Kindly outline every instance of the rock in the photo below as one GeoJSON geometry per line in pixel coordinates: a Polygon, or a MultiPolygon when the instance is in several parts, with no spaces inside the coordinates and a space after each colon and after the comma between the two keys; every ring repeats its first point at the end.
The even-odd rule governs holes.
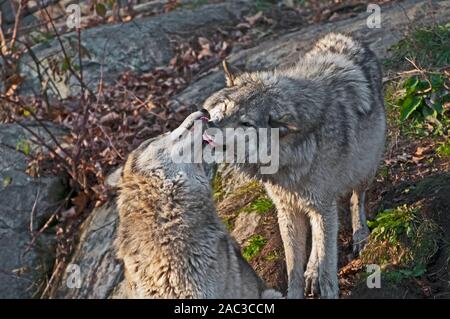
{"type": "Polygon", "coordinates": [[[239,214],[235,222],[234,228],[232,232],[232,235],[241,246],[249,237],[255,234],[255,231],[258,226],[262,216],[255,212],[250,212],[248,213],[244,212],[239,214]]]}
{"type": "Polygon", "coordinates": [[[119,284],[121,283],[123,276],[123,271],[121,263],[115,257],[115,252],[114,241],[119,218],[115,200],[111,201],[99,208],[93,210],[90,216],[83,224],[81,228],[81,236],[70,263],[72,271],[74,266],[79,270],[80,279],[78,287],[69,283],[76,282],[77,278],[73,282],[73,274],[78,275],[71,271],[66,271],[58,285],[56,290],[51,297],[54,298],[69,298],[73,299],[86,298],[98,299],[113,298],[119,298],[123,297],[123,291],[119,284]]]}
{"type": "MultiPolygon", "coordinates": [[[[413,27],[447,22],[450,14],[450,1],[431,2],[418,0],[406,0],[400,4],[395,3],[381,7],[381,28],[368,28],[366,22],[370,13],[363,12],[355,17],[335,22],[309,26],[296,32],[285,34],[273,40],[266,41],[255,47],[241,51],[229,57],[228,61],[242,70],[254,71],[260,69],[268,69],[286,66],[295,62],[303,53],[307,51],[318,38],[330,32],[341,32],[352,33],[361,39],[368,42],[373,50],[380,58],[388,56],[388,48],[403,38],[406,31],[413,27]]],[[[180,105],[196,105],[200,106],[207,97],[225,85],[222,69],[218,67],[216,72],[210,73],[189,86],[172,100],[175,106],[180,105]]]]}
{"type": "MultiPolygon", "coordinates": [[[[388,48],[402,38],[403,32],[408,26],[446,21],[450,13],[450,1],[443,1],[433,4],[433,10],[428,2],[413,0],[402,1],[402,8],[397,4],[382,6],[382,29],[369,29],[366,25],[366,19],[370,13],[361,13],[356,17],[329,24],[315,25],[290,34],[286,34],[276,39],[265,42],[254,48],[241,51],[230,58],[231,62],[244,69],[251,70],[281,66],[295,62],[301,52],[305,52],[317,38],[328,32],[335,31],[347,32],[353,31],[362,38],[370,42],[372,47],[380,57],[386,56],[388,48]]],[[[64,298],[114,298],[123,296],[122,268],[119,262],[114,259],[114,248],[113,243],[117,226],[117,209],[111,201],[104,207],[94,210],[92,214],[83,225],[80,243],[73,258],[71,263],[79,265],[83,284],[79,290],[68,289],[66,284],[67,274],[58,288],[55,297],[64,298]]],[[[176,99],[183,105],[200,105],[210,94],[224,86],[222,71],[218,70],[194,82],[173,100],[176,107],[176,99]]],[[[254,227],[259,223],[257,215],[244,213],[239,215],[234,234],[240,242],[244,241],[254,227]]],[[[230,174],[226,178],[226,183],[231,186],[222,190],[226,193],[230,193],[238,185],[242,185],[247,181],[242,176],[230,174]]],[[[160,62],[164,62],[166,57],[150,58],[156,54],[160,54],[162,48],[157,48],[156,53],[149,53],[149,61],[153,66],[160,62]]],[[[130,38],[128,45],[137,46],[136,39],[130,38]]],[[[178,30],[179,24],[175,23],[173,27],[174,31],[178,30]]],[[[126,67],[125,63],[118,64],[118,68],[126,67]]],[[[136,65],[140,65],[143,60],[138,58],[136,65]]]]}
{"type": "MultiPolygon", "coordinates": [[[[87,49],[89,56],[83,56],[83,75],[85,84],[93,90],[98,86],[102,71],[104,83],[112,83],[120,73],[126,70],[130,70],[141,73],[154,69],[155,67],[167,65],[174,54],[175,40],[185,39],[222,27],[235,25],[248,10],[250,5],[248,1],[231,1],[224,3],[203,6],[192,10],[186,9],[178,9],[163,15],[138,19],[130,22],[121,24],[105,25],[81,31],[82,46],[87,49]]],[[[34,64],[30,57],[26,55],[21,64],[21,70],[26,79],[20,93],[29,94],[34,91],[39,92],[39,83],[34,64]]],[[[52,77],[63,97],[79,92],[79,84],[74,77],[69,77],[67,73],[59,79],[52,77]]],[[[32,48],[38,59],[44,59],[48,65],[46,57],[53,56],[62,50],[56,39],[47,44],[40,44],[32,48]]],[[[64,41],[71,39],[77,44],[76,34],[70,33],[63,37],[64,41]]],[[[62,57],[58,63],[62,65],[62,57]]],[[[70,49],[66,48],[70,56],[70,49]]]]}
{"type": "MultiPolygon", "coordinates": [[[[17,144],[30,138],[30,134],[19,126],[11,124],[2,124],[0,128],[0,182],[0,208],[0,298],[28,298],[35,297],[40,290],[53,264],[54,254],[54,232],[43,233],[32,248],[28,250],[32,237],[30,230],[31,216],[34,208],[34,215],[32,228],[34,232],[43,225],[53,213],[64,196],[65,188],[64,181],[58,177],[51,177],[33,178],[26,174],[27,160],[23,153],[16,151],[17,144]]],[[[49,139],[42,129],[34,125],[28,125],[45,139],[49,139]]],[[[59,130],[50,127],[53,133],[57,134],[59,130]]],[[[31,152],[34,146],[30,146],[31,152]]]]}

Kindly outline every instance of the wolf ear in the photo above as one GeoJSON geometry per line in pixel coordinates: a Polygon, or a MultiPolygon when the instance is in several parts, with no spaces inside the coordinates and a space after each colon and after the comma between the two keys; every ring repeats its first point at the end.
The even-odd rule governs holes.
{"type": "Polygon", "coordinates": [[[117,187],[120,179],[122,175],[123,170],[123,166],[120,166],[120,167],[116,169],[106,177],[105,181],[105,185],[106,185],[113,188],[117,187]]]}
{"type": "Polygon", "coordinates": [[[284,137],[285,136],[292,133],[296,133],[300,132],[300,128],[296,120],[292,114],[286,113],[288,114],[283,114],[280,116],[273,116],[272,113],[269,117],[269,126],[272,128],[279,128],[280,137],[284,137]]]}
{"type": "Polygon", "coordinates": [[[222,63],[224,71],[226,80],[226,83],[228,87],[234,86],[236,77],[242,72],[237,68],[229,64],[228,63],[225,59],[222,63]]]}

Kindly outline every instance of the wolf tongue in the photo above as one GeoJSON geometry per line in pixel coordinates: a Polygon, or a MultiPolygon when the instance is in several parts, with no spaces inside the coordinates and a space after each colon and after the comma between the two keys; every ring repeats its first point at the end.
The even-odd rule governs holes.
{"type": "Polygon", "coordinates": [[[204,141],[208,143],[208,144],[212,146],[216,146],[216,145],[211,137],[205,132],[204,132],[202,136],[203,140],[204,141]]]}

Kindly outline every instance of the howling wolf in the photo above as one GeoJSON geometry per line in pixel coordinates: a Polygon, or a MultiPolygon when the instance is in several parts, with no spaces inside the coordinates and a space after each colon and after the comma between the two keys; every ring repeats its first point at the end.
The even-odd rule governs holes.
{"type": "MultiPolygon", "coordinates": [[[[352,219],[354,252],[358,253],[366,242],[369,232],[366,224],[365,209],[365,191],[373,178],[384,150],[385,136],[385,113],[383,101],[381,67],[374,53],[364,44],[344,34],[328,34],[316,43],[314,47],[294,65],[288,68],[248,73],[239,72],[224,63],[227,87],[215,93],[206,100],[203,107],[210,112],[212,122],[221,129],[230,128],[254,129],[265,128],[279,128],[279,170],[274,174],[264,175],[259,172],[260,164],[236,164],[237,169],[261,180],[277,208],[279,225],[284,246],[288,273],[288,298],[302,298],[306,288],[306,293],[320,294],[324,298],[338,298],[337,261],[337,245],[338,219],[336,203],[340,196],[352,192],[350,204],[352,219]],[[308,263],[306,244],[309,227],[312,235],[312,247],[308,263]]],[[[221,143],[210,136],[217,146],[221,143]]]]}
{"type": "Polygon", "coordinates": [[[173,161],[172,151],[198,140],[202,141],[203,130],[197,132],[193,129],[195,121],[205,117],[205,111],[192,113],[175,131],[146,141],[130,154],[123,169],[113,175],[121,174],[118,184],[119,190],[118,202],[120,219],[117,240],[118,256],[124,263],[128,298],[278,298],[282,295],[266,287],[264,283],[243,258],[238,246],[228,233],[215,211],[211,188],[204,163],[178,163],[173,161]],[[194,131],[194,136],[182,132],[194,131]]]}

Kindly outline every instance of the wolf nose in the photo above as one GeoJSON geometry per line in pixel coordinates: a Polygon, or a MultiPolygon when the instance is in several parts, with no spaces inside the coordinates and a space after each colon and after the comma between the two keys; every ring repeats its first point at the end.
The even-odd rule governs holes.
{"type": "Polygon", "coordinates": [[[200,112],[202,112],[205,117],[206,115],[206,117],[210,118],[210,116],[209,111],[205,109],[201,109],[200,112]]]}
{"type": "Polygon", "coordinates": [[[208,122],[208,126],[212,128],[218,128],[218,126],[215,121],[211,120],[208,122]]]}

